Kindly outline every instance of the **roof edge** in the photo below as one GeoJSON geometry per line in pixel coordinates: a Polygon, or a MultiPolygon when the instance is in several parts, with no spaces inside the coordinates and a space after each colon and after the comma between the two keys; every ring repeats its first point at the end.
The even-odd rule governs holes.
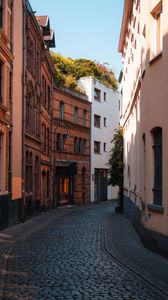
{"type": "Polygon", "coordinates": [[[123,47],[124,43],[127,30],[128,23],[132,10],[133,4],[133,0],[124,0],[124,4],[123,15],[121,28],[120,35],[118,50],[118,52],[122,52],[123,51],[123,47]]]}

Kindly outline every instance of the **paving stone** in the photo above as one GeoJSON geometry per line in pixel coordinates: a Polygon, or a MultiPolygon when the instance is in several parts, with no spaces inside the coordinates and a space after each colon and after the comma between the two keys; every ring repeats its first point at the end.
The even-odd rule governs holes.
{"type": "MultiPolygon", "coordinates": [[[[116,300],[129,300],[133,299],[146,300],[161,300],[165,298],[141,276],[137,275],[115,258],[116,250],[114,250],[112,238],[110,234],[112,224],[109,220],[109,217],[115,219],[114,206],[109,202],[104,204],[90,206],[90,208],[82,207],[74,207],[71,209],[64,209],[49,213],[33,219],[34,228],[28,224],[21,224],[22,229],[18,226],[14,228],[6,230],[6,234],[11,233],[13,242],[11,250],[5,246],[2,254],[10,254],[7,259],[5,268],[6,272],[4,284],[0,281],[0,286],[4,293],[3,300],[10,300],[12,295],[12,300],[16,299],[41,300],[45,299],[68,300],[94,300],[116,300]],[[21,235],[17,239],[17,233],[21,235]],[[27,228],[27,235],[24,234],[27,228]]],[[[117,238],[122,239],[122,231],[121,231],[117,238]]],[[[133,245],[135,245],[135,235],[133,235],[133,245]]],[[[115,242],[121,245],[121,242],[115,242]]],[[[0,260],[3,261],[2,256],[0,260]]]]}

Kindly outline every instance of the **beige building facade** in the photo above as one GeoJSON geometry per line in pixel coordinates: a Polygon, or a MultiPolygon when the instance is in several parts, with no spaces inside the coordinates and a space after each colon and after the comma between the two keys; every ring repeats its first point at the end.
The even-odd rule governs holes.
{"type": "Polygon", "coordinates": [[[168,60],[168,30],[167,26],[168,12],[168,2],[165,0],[160,1],[156,0],[138,1],[124,0],[124,9],[119,44],[119,50],[122,54],[123,70],[120,76],[120,86],[121,90],[120,105],[120,122],[124,129],[124,211],[134,224],[147,246],[153,249],[168,254],[168,187],[167,183],[168,175],[168,136],[167,105],[168,86],[167,82],[168,60]]]}

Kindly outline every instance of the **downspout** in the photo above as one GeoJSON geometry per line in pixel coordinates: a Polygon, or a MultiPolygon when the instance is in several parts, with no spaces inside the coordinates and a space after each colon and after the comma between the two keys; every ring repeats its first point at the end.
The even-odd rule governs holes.
{"type": "Polygon", "coordinates": [[[91,151],[92,151],[92,143],[91,145],[92,141],[92,103],[91,101],[90,112],[90,205],[92,202],[92,159],[93,159],[91,151]]]}
{"type": "Polygon", "coordinates": [[[20,218],[21,222],[24,222],[25,218],[24,208],[25,200],[25,116],[24,112],[25,106],[24,102],[25,100],[25,60],[26,42],[26,5],[25,0],[23,0],[22,5],[23,3],[23,29],[22,34],[23,44],[23,48],[22,67],[22,196],[20,208],[20,218]]]}
{"type": "Polygon", "coordinates": [[[51,161],[50,166],[50,190],[51,204],[50,204],[52,208],[54,208],[54,204],[53,206],[54,200],[54,194],[53,185],[54,187],[53,182],[54,182],[53,175],[53,157],[52,153],[53,147],[53,142],[52,144],[53,140],[53,92],[54,88],[53,90],[54,83],[53,74],[52,75],[52,79],[51,96],[51,109],[50,107],[51,111],[50,128],[50,150],[51,148],[50,155],[50,163],[51,161]]]}

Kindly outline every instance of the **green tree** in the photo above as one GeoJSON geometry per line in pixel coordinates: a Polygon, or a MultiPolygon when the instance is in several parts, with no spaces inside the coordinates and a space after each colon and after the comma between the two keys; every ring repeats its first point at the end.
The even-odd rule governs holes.
{"type": "Polygon", "coordinates": [[[110,154],[109,163],[108,161],[109,171],[108,169],[109,179],[108,184],[113,186],[118,185],[119,187],[119,199],[120,209],[122,212],[123,208],[123,166],[124,168],[123,159],[123,129],[121,126],[117,129],[116,129],[112,140],[111,143],[113,143],[112,150],[111,148],[110,154]]]}

